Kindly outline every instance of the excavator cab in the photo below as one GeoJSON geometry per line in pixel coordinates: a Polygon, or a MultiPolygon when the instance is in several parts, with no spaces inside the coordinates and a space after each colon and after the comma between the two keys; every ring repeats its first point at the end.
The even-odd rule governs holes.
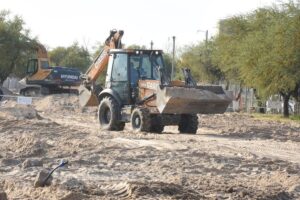
{"type": "Polygon", "coordinates": [[[49,60],[47,59],[30,59],[29,61],[28,59],[27,68],[27,74],[32,75],[36,73],[40,70],[47,70],[51,69],[50,65],[49,64],[49,60]]]}
{"type": "Polygon", "coordinates": [[[49,59],[47,58],[39,58],[37,59],[30,59],[27,64],[27,83],[30,84],[36,84],[44,80],[51,74],[52,70],[52,69],[49,64],[49,59]]]}
{"type": "Polygon", "coordinates": [[[27,73],[28,75],[32,75],[36,73],[38,70],[38,60],[36,59],[30,59],[29,61],[28,59],[27,68],[27,73]]]}

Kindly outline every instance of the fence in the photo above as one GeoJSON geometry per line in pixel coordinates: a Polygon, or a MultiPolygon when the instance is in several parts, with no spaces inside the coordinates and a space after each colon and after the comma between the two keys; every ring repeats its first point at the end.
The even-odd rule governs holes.
{"type": "MultiPolygon", "coordinates": [[[[233,101],[229,107],[228,111],[234,111],[239,112],[239,111],[251,113],[252,112],[270,113],[275,114],[279,114],[283,113],[283,102],[280,97],[279,95],[275,95],[276,98],[265,101],[262,101],[258,99],[256,99],[254,89],[250,88],[242,88],[242,92],[240,93],[241,88],[239,86],[235,85],[230,85],[229,89],[233,94],[233,101]],[[238,96],[239,95],[241,96],[236,100],[235,100],[238,96]]],[[[291,99],[289,103],[289,110],[290,114],[300,115],[300,103],[292,99],[291,99]]]]}
{"type": "MultiPolygon", "coordinates": [[[[27,97],[19,95],[0,95],[0,99],[3,98],[0,101],[0,106],[4,106],[8,101],[13,101],[17,103],[18,104],[26,105],[30,105],[35,106],[35,103],[38,101],[46,98],[45,96],[37,97],[27,97]]],[[[66,97],[71,95],[67,94],[66,95],[54,98],[52,102],[50,102],[46,105],[45,106],[49,108],[55,106],[58,106],[64,108],[70,108],[79,109],[80,107],[78,103],[75,103],[70,100],[70,99],[66,97]],[[53,105],[53,101],[56,102],[55,105],[53,105]]]]}
{"type": "MultiPolygon", "coordinates": [[[[249,113],[254,112],[270,113],[279,114],[283,112],[283,105],[282,101],[278,100],[269,100],[266,102],[261,101],[255,98],[253,89],[243,88],[238,100],[234,100],[229,106],[227,110],[228,111],[240,112],[240,111],[249,113]]],[[[4,105],[6,102],[6,100],[13,100],[17,102],[17,104],[33,104],[37,101],[42,99],[46,97],[27,97],[15,95],[0,95],[0,105],[4,105]],[[3,98],[1,102],[1,97],[3,98]]],[[[55,101],[57,106],[64,108],[75,109],[80,109],[79,104],[71,101],[67,96],[71,94],[65,94],[67,95],[57,97],[54,101],[55,101]]],[[[295,101],[290,104],[290,114],[300,115],[300,103],[295,101]]],[[[233,86],[229,89],[231,92],[231,96],[235,99],[240,91],[240,88],[237,86],[233,86]]],[[[53,106],[50,102],[47,107],[53,106]]]]}

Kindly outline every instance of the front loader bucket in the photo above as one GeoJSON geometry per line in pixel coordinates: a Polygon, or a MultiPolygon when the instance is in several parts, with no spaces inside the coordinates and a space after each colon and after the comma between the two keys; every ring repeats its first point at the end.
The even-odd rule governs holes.
{"type": "Polygon", "coordinates": [[[78,89],[79,98],[79,102],[80,106],[84,107],[87,106],[98,106],[98,100],[96,96],[92,92],[82,85],[80,85],[78,89]]]}
{"type": "Polygon", "coordinates": [[[171,87],[167,86],[162,89],[158,88],[156,99],[157,106],[160,113],[169,114],[220,114],[225,112],[228,106],[231,102],[231,100],[224,92],[221,86],[198,86],[194,88],[190,87],[171,87]]]}

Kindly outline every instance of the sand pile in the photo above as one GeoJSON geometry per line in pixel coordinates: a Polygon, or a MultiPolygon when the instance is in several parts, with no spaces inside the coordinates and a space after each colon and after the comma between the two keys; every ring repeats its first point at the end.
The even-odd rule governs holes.
{"type": "Polygon", "coordinates": [[[19,120],[28,119],[41,119],[41,117],[38,113],[36,109],[31,106],[27,105],[17,105],[10,107],[0,108],[1,112],[0,113],[0,117],[4,119],[15,119],[19,120]]]}
{"type": "Polygon", "coordinates": [[[300,124],[291,122],[287,123],[283,123],[269,120],[261,120],[253,118],[251,115],[243,115],[236,113],[227,113],[223,115],[200,115],[200,124],[208,129],[215,130],[219,133],[209,134],[212,136],[223,136],[229,138],[235,138],[258,139],[274,139],[280,141],[286,141],[290,140],[300,142],[300,124]]]}
{"type": "Polygon", "coordinates": [[[181,185],[173,183],[157,182],[122,182],[117,184],[112,185],[102,188],[105,193],[109,196],[122,199],[201,199],[201,195],[191,189],[185,188],[181,185]]]}
{"type": "MultiPolygon", "coordinates": [[[[130,128],[120,132],[99,130],[97,119],[90,113],[75,112],[64,107],[70,103],[78,103],[77,96],[52,95],[39,99],[35,98],[32,106],[40,106],[39,113],[45,117],[41,120],[30,120],[4,119],[0,118],[0,198],[2,190],[9,199],[48,199],[52,200],[101,199],[105,200],[114,199],[231,199],[235,200],[246,199],[300,199],[300,163],[299,126],[291,124],[265,121],[259,121],[246,115],[236,114],[214,115],[201,115],[199,128],[196,135],[179,134],[176,127],[168,127],[163,134],[141,133],[133,133],[130,128]],[[34,184],[35,178],[40,171],[44,169],[50,170],[57,166],[61,159],[67,159],[69,163],[53,173],[53,181],[50,186],[35,188],[34,184]]],[[[0,107],[2,113],[2,108],[14,109],[13,102],[7,102],[4,107],[0,107]]]]}
{"type": "Polygon", "coordinates": [[[1,95],[13,95],[13,93],[6,88],[0,86],[0,102],[3,101],[7,100],[8,98],[1,95]]]}
{"type": "Polygon", "coordinates": [[[35,100],[34,102],[35,108],[39,111],[55,112],[58,111],[74,111],[78,109],[79,109],[79,103],[78,96],[73,94],[56,94],[54,95],[50,95],[40,99],[35,100]]]}

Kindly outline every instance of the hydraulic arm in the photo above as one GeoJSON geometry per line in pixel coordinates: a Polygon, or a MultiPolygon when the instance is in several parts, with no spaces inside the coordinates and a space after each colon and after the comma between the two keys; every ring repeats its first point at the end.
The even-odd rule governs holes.
{"type": "Polygon", "coordinates": [[[83,106],[89,106],[98,105],[97,98],[97,94],[95,94],[95,82],[104,70],[106,67],[108,63],[109,56],[108,54],[110,49],[121,49],[122,45],[121,40],[124,33],[124,31],[120,30],[118,31],[114,29],[110,31],[110,36],[106,39],[104,47],[100,53],[95,59],[91,65],[86,72],[86,73],[81,76],[82,82],[82,83],[79,88],[79,96],[80,104],[83,106]]]}

